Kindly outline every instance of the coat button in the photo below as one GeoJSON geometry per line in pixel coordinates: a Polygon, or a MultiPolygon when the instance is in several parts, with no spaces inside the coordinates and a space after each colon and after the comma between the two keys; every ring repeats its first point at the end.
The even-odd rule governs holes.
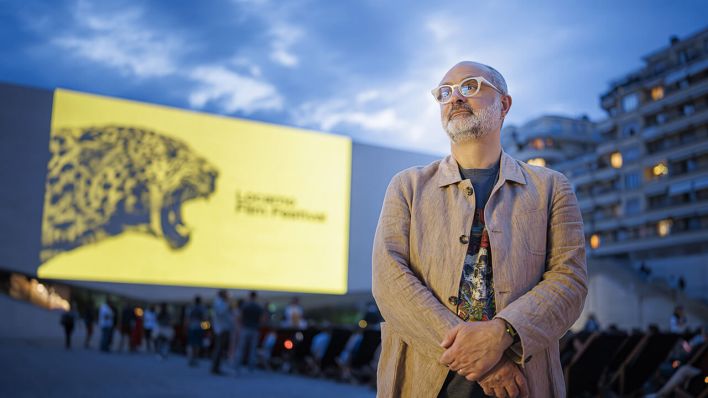
{"type": "Polygon", "coordinates": [[[448,299],[449,304],[452,305],[457,305],[459,300],[458,301],[458,297],[454,296],[450,296],[448,299]]]}
{"type": "Polygon", "coordinates": [[[469,243],[469,239],[468,236],[464,235],[461,235],[459,238],[460,243],[464,244],[468,244],[469,243]]]}
{"type": "Polygon", "coordinates": [[[469,196],[472,196],[473,194],[473,189],[472,187],[468,187],[465,189],[465,193],[469,196]]]}

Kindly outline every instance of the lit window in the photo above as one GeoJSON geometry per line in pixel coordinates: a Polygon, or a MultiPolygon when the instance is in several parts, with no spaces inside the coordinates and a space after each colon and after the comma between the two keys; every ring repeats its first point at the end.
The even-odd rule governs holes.
{"type": "Polygon", "coordinates": [[[657,225],[657,233],[662,237],[669,235],[671,231],[672,224],[673,224],[672,220],[668,219],[664,219],[664,220],[659,221],[657,225]]]}
{"type": "Polygon", "coordinates": [[[613,152],[610,156],[610,163],[612,167],[617,169],[622,167],[623,161],[622,156],[620,152],[613,152]]]}
{"type": "Polygon", "coordinates": [[[663,176],[668,174],[668,169],[667,165],[663,162],[661,162],[652,167],[652,172],[654,176],[658,177],[663,176]]]}
{"type": "Polygon", "coordinates": [[[544,167],[546,166],[546,162],[545,159],[541,158],[532,158],[527,161],[528,164],[531,165],[539,166],[544,167]]]}
{"type": "Polygon", "coordinates": [[[536,138],[531,141],[531,146],[532,148],[537,150],[541,150],[545,148],[544,140],[541,138],[536,138]]]}
{"type": "Polygon", "coordinates": [[[662,86],[657,86],[651,89],[651,96],[654,101],[661,100],[664,96],[664,90],[662,86]]]}
{"type": "Polygon", "coordinates": [[[597,249],[600,245],[600,238],[598,234],[592,234],[590,238],[590,245],[592,249],[597,249]]]}

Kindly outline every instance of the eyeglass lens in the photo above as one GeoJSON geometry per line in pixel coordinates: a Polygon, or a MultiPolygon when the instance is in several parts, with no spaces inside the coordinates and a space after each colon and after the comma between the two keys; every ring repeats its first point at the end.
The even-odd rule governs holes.
{"type": "MultiPolygon", "coordinates": [[[[460,92],[463,96],[467,97],[475,95],[479,89],[479,82],[475,79],[469,79],[462,82],[459,87],[460,92]]],[[[453,93],[453,86],[445,85],[438,88],[437,96],[437,100],[441,102],[446,102],[452,97],[453,93]]]]}

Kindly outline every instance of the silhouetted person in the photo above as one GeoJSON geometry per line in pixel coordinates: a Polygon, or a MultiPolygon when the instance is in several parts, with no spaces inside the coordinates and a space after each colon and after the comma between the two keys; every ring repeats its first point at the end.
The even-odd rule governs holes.
{"type": "Polygon", "coordinates": [[[299,297],[293,297],[289,305],[285,308],[284,315],[284,319],[283,326],[287,328],[300,329],[304,329],[308,326],[304,318],[304,311],[302,307],[299,303],[299,297]]]}
{"type": "Polygon", "coordinates": [[[226,290],[220,290],[213,304],[213,315],[212,324],[214,332],[215,343],[212,360],[211,374],[222,375],[220,368],[221,361],[228,346],[230,339],[230,335],[233,324],[232,315],[228,300],[228,294],[226,290]]]}
{"type": "Polygon", "coordinates": [[[60,321],[62,326],[64,330],[65,338],[65,348],[70,350],[71,346],[71,340],[75,325],[75,322],[78,316],[76,310],[75,303],[73,303],[71,308],[63,313],[60,321]]]}
{"type": "Polygon", "coordinates": [[[583,331],[586,332],[591,333],[596,332],[600,330],[600,326],[598,321],[597,320],[595,315],[591,313],[588,317],[584,326],[583,331]]]}
{"type": "Polygon", "coordinates": [[[206,309],[202,304],[202,300],[200,296],[195,296],[193,305],[187,310],[187,325],[188,350],[189,366],[196,366],[199,354],[203,336],[202,323],[206,318],[206,309]]]}
{"type": "Polygon", "coordinates": [[[86,332],[84,344],[84,348],[89,348],[93,333],[95,318],[95,309],[92,302],[89,302],[86,307],[85,311],[83,313],[83,320],[86,328],[86,332]]]}
{"type": "Polygon", "coordinates": [[[172,325],[172,320],[166,303],[161,303],[159,311],[157,315],[158,330],[156,342],[156,349],[160,359],[166,360],[169,349],[170,343],[174,334],[174,329],[172,325]]]}
{"type": "Polygon", "coordinates": [[[238,373],[246,351],[248,351],[248,358],[247,363],[249,370],[253,370],[256,363],[257,348],[259,333],[259,329],[263,322],[264,318],[264,308],[256,301],[257,297],[257,293],[253,290],[249,296],[249,300],[244,304],[241,313],[242,328],[235,359],[235,367],[238,373]]]}
{"type": "Polygon", "coordinates": [[[118,349],[118,351],[122,351],[126,345],[130,344],[131,333],[135,324],[135,319],[134,306],[126,304],[123,308],[121,313],[120,324],[120,339],[118,349]]]}
{"type": "Polygon", "coordinates": [[[98,325],[101,330],[101,340],[100,347],[101,351],[105,352],[109,352],[112,341],[113,329],[115,324],[114,319],[115,313],[108,300],[102,304],[99,310],[99,316],[98,325]]]}
{"type": "Polygon", "coordinates": [[[147,306],[143,316],[144,322],[143,326],[144,330],[146,345],[146,350],[149,352],[155,350],[154,337],[155,339],[155,331],[157,328],[157,318],[156,309],[154,305],[148,307],[147,306]]]}
{"type": "Polygon", "coordinates": [[[682,334],[686,331],[687,325],[687,318],[686,318],[683,306],[675,306],[675,309],[670,319],[670,331],[673,333],[682,334]]]}

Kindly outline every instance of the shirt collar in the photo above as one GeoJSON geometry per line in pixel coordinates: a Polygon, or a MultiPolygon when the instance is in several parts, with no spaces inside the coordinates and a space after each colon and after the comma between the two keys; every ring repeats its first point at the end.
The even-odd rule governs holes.
{"type": "MultiPolygon", "coordinates": [[[[462,179],[460,172],[459,165],[452,155],[448,155],[439,163],[436,177],[439,187],[442,187],[460,182],[462,179]]],[[[522,184],[526,184],[526,180],[521,168],[518,164],[516,159],[513,158],[502,149],[500,165],[500,174],[499,179],[513,181],[522,184]]]]}

